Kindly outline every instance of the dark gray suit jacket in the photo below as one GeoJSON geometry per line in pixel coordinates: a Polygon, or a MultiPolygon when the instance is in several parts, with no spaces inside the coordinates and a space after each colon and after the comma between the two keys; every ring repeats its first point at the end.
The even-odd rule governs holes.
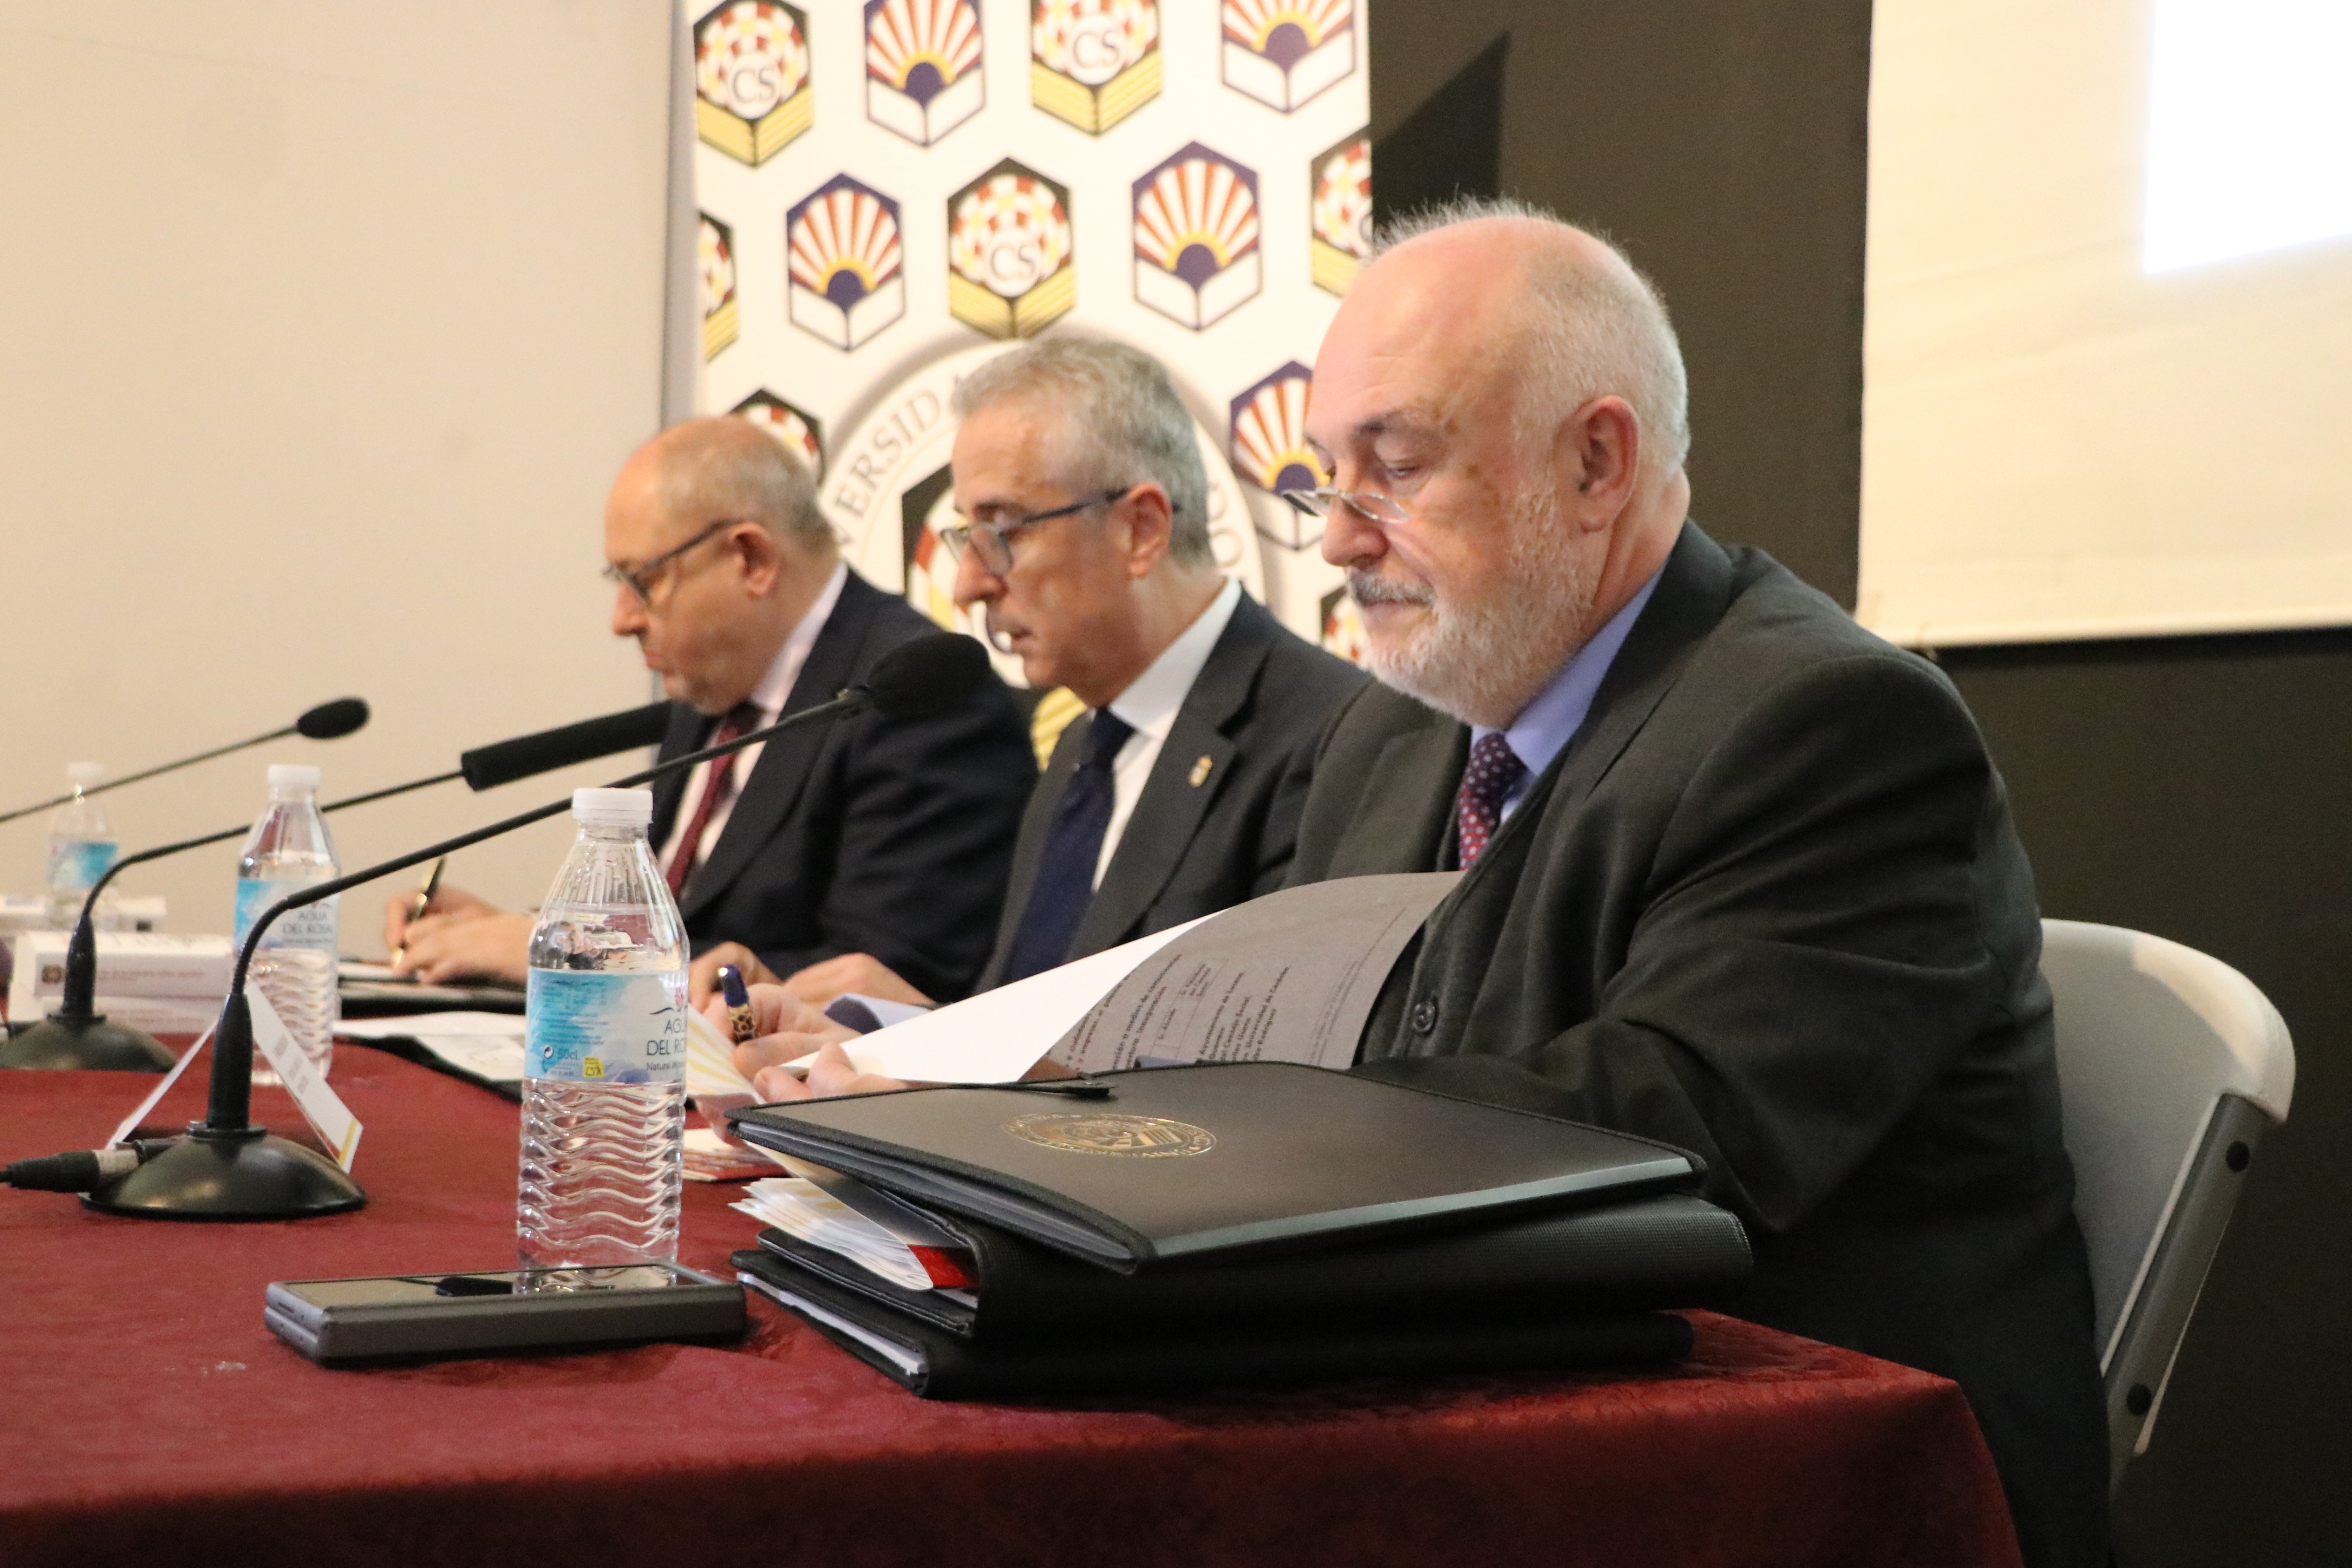
{"type": "MultiPolygon", "coordinates": [[[[1298,638],[1244,594],[1189,691],[1066,955],[1081,957],[1246,900],[1279,887],[1288,868],[1318,746],[1337,710],[1367,683],[1362,671],[1298,638]]],[[[1024,816],[1001,927],[980,990],[1001,980],[1037,871],[1045,835],[1080,753],[1090,718],[1066,727],[1024,816]]]]}
{"type": "MultiPolygon", "coordinates": [[[[1724,549],[1688,525],[1582,725],[1402,959],[1366,1032],[1361,1070],[1649,1135],[1696,1150],[1709,1163],[1707,1194],[1742,1215],[1757,1245],[1758,1276],[1727,1309],[1756,1321],[1952,1376],[1965,1387],[2002,1473],[2030,1563],[2104,1563],[2105,1442],[2084,1249],[2074,1219],[2033,886],[1998,775],[1956,690],[1932,664],[1886,645],[1759,552],[1724,549]]],[[[1344,714],[1318,764],[1293,880],[1440,868],[1454,863],[1452,801],[1466,760],[1467,727],[1376,687],[1344,714]]]]}
{"type": "MultiPolygon", "coordinates": [[[[893,721],[873,713],[790,731],[765,744],[709,858],[688,881],[680,910],[697,950],[730,940],[747,945],[780,975],[842,952],[869,952],[929,994],[949,1001],[967,994],[983,963],[999,910],[1023,805],[1037,775],[1033,752],[1013,694],[992,677],[972,698],[937,716],[893,721]]],[[[904,602],[852,574],[798,676],[783,711],[811,708],[866,677],[883,653],[940,629],[904,602]]],[[[702,745],[716,721],[677,703],[660,756],[677,756],[702,745]]],[[[656,782],[652,841],[659,845],[678,813],[688,771],[656,782]]]]}

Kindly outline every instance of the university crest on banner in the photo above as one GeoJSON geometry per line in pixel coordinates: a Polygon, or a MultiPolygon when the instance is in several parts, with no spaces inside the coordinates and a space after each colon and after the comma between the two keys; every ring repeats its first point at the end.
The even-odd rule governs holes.
{"type": "Polygon", "coordinates": [[[1158,0],[1031,0],[1031,95],[1036,107],[1091,134],[1105,132],[1161,93],[1162,57],[1160,46],[1160,9],[1158,0]]]}
{"type": "Polygon", "coordinates": [[[703,142],[754,168],[776,154],[809,127],[814,110],[805,12],[778,0],[730,0],[704,15],[693,29],[697,132],[703,142]]]}
{"type": "Polygon", "coordinates": [[[929,146],[977,114],[986,105],[982,33],[977,0],[868,0],[864,10],[867,117],[919,146],[929,146]]]}
{"type": "Polygon", "coordinates": [[[818,418],[762,388],[741,401],[728,411],[765,429],[805,466],[821,483],[826,462],[822,442],[822,425],[818,418]]]}
{"type": "Polygon", "coordinates": [[[785,224],[790,261],[790,316],[793,323],[839,349],[853,350],[900,319],[907,310],[898,204],[845,174],[837,175],[788,210],[785,224]]]}
{"type": "Polygon", "coordinates": [[[1008,158],[949,198],[950,311],[960,321],[994,338],[1028,337],[1070,310],[1077,295],[1070,195],[1066,188],[1008,158]]]}
{"type": "Polygon", "coordinates": [[[1259,239],[1257,176],[1254,171],[1195,142],[1185,146],[1135,182],[1133,188],[1135,290],[1138,300],[1196,331],[1209,327],[1258,294],[1264,278],[1259,239]]]}
{"type": "Polygon", "coordinates": [[[1350,74],[1356,68],[1355,0],[1223,0],[1223,79],[1227,85],[1284,113],[1296,110],[1350,74]]]}

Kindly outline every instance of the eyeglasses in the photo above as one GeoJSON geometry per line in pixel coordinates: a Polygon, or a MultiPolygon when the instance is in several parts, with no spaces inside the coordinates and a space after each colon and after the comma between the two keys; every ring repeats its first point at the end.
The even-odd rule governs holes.
{"type": "Polygon", "coordinates": [[[978,520],[940,529],[938,537],[959,560],[967,547],[973,552],[984,572],[1000,576],[1011,571],[1013,564],[1012,537],[1043,522],[1120,500],[1138,487],[1127,485],[1064,506],[997,521],[978,520]]]}
{"type": "Polygon", "coordinates": [[[1310,489],[1293,489],[1278,492],[1281,499],[1301,513],[1319,519],[1327,518],[1333,505],[1343,504],[1369,521],[1378,524],[1393,525],[1408,521],[1412,514],[1399,501],[1381,492],[1370,490],[1341,490],[1326,486],[1310,489]]]}
{"type": "Polygon", "coordinates": [[[616,587],[625,587],[636,597],[641,606],[651,609],[663,567],[722,531],[735,526],[740,519],[724,519],[713,521],[688,540],[633,568],[611,562],[603,568],[602,576],[616,587]]]}

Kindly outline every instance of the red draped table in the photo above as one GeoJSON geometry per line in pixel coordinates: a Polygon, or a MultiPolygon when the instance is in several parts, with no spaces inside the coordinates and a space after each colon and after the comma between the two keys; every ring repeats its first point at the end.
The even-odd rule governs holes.
{"type": "MultiPolygon", "coordinates": [[[[1710,1314],[1694,1313],[1698,1348],[1687,1363],[1653,1373],[1376,1380],[1308,1389],[989,1405],[922,1403],[755,1295],[752,1331],[742,1343],[463,1361],[363,1371],[320,1370],[263,1327],[262,1291],[272,1279],[510,1267],[517,1111],[511,1102],[378,1052],[341,1046],[333,1080],[367,1127],[356,1170],[372,1200],[360,1213],[300,1222],[195,1226],[99,1215],[64,1196],[0,1190],[0,1563],[369,1564],[755,1562],[763,1564],[1380,1564],[1394,1563],[2002,1565],[2017,1561],[1996,1477],[1961,1394],[1939,1378],[1710,1314]]],[[[0,1072],[0,1160],[95,1145],[154,1080],[114,1073],[0,1072]]],[[[716,1273],[758,1227],[727,1207],[736,1189],[688,1184],[681,1260],[716,1273]]],[[[290,1101],[257,1092],[256,1113],[284,1132],[299,1130],[290,1101]]],[[[194,1086],[166,1105],[194,1114],[194,1086]]]]}

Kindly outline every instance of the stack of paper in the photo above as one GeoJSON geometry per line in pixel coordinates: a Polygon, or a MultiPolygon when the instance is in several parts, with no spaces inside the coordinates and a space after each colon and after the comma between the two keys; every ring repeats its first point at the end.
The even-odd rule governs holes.
{"type": "Polygon", "coordinates": [[[734,1208],[814,1247],[834,1252],[887,1281],[907,1289],[967,1292],[976,1282],[976,1266],[968,1247],[927,1215],[875,1187],[819,1166],[787,1159],[793,1175],[754,1182],[734,1208]]]}

